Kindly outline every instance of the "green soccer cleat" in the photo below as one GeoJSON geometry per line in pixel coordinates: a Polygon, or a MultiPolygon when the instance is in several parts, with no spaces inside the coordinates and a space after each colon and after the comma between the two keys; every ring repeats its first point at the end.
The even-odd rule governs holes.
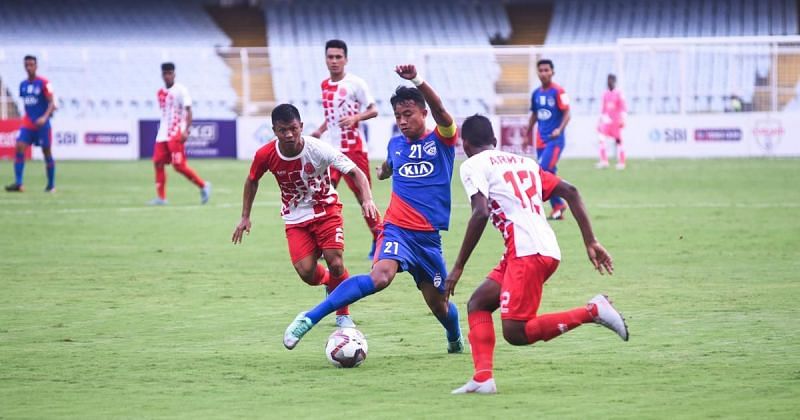
{"type": "Polygon", "coordinates": [[[452,342],[448,342],[448,345],[447,352],[451,354],[458,353],[463,353],[464,351],[464,343],[463,336],[462,336],[457,339],[457,340],[452,342]]]}
{"type": "Polygon", "coordinates": [[[285,347],[290,350],[293,349],[302,338],[314,325],[311,320],[305,316],[306,312],[300,312],[297,316],[287,328],[285,332],[283,342],[285,347]]]}

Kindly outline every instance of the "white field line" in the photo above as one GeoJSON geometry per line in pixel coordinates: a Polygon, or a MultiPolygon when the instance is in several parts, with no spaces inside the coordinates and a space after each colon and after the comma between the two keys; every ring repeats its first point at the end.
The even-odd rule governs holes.
{"type": "MultiPolygon", "coordinates": [[[[105,207],[71,208],[36,208],[32,209],[2,208],[2,201],[0,201],[0,215],[62,214],[109,213],[107,212],[126,213],[168,211],[187,211],[191,210],[240,208],[242,203],[217,203],[205,205],[179,205],[151,206],[145,205],[133,207],[105,207]]],[[[729,203],[717,202],[695,202],[693,203],[598,203],[589,205],[589,208],[606,209],[669,209],[673,208],[680,209],[721,209],[732,208],[763,209],[800,208],[800,203],[785,202],[769,203],[747,203],[733,202],[729,203]]],[[[281,203],[274,201],[256,201],[253,206],[260,207],[280,207],[281,203]]],[[[465,203],[453,203],[452,208],[466,209],[470,206],[465,203]]]]}

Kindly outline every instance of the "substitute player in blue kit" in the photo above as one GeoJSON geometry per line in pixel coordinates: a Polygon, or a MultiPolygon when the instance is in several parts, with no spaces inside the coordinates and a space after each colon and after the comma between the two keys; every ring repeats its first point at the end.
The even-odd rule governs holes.
{"type": "Polygon", "coordinates": [[[16,145],[14,166],[15,182],[5,187],[6,191],[13,192],[20,192],[24,191],[23,182],[23,175],[25,163],[25,151],[28,146],[35,145],[40,146],[44,156],[47,180],[45,192],[54,192],[55,163],[51,152],[52,134],[50,122],[50,118],[55,109],[53,92],[47,79],[37,75],[37,60],[35,56],[27,55],[24,59],[24,65],[28,78],[21,82],[19,94],[24,103],[25,112],[16,145]]]}
{"type": "MultiPolygon", "coordinates": [[[[527,128],[526,135],[529,139],[532,133],[534,124],[538,122],[538,129],[536,133],[536,143],[538,162],[540,167],[553,174],[557,174],[557,164],[565,146],[565,129],[570,119],[569,97],[563,88],[552,81],[554,70],[553,61],[546,59],[537,61],[537,71],[541,86],[533,91],[531,98],[531,113],[527,128]]],[[[554,195],[550,200],[552,211],[549,218],[559,220],[564,219],[564,213],[567,207],[563,199],[554,195]]]]}
{"type": "Polygon", "coordinates": [[[447,272],[442,252],[440,231],[449,229],[451,198],[450,183],[452,177],[457,136],[456,125],[452,117],[445,109],[440,98],[429,84],[423,81],[413,65],[401,65],[394,70],[400,77],[412,81],[416,88],[398,87],[391,99],[397,124],[402,134],[389,140],[387,159],[379,169],[378,178],[382,180],[392,176],[392,194],[390,203],[385,215],[382,233],[378,237],[373,267],[369,274],[356,275],[344,281],[321,303],[310,311],[300,313],[287,328],[284,337],[284,345],[292,350],[304,335],[324,317],[334,311],[388,287],[398,272],[408,272],[413,277],[427,304],[446,331],[448,353],[462,353],[464,346],[458,319],[456,304],[447,301],[443,288],[447,272]],[[437,126],[433,131],[427,131],[424,120],[427,115],[426,101],[437,126]]]}

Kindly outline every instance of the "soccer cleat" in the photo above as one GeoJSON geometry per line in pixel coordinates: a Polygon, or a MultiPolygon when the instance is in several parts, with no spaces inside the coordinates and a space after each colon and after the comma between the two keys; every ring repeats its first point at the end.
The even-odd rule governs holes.
{"type": "Polygon", "coordinates": [[[617,170],[624,170],[626,166],[624,163],[617,163],[615,166],[617,170]]]}
{"type": "Polygon", "coordinates": [[[285,347],[290,350],[293,349],[302,338],[313,326],[312,320],[305,316],[307,312],[300,312],[297,316],[287,328],[285,332],[283,342],[285,347]]]}
{"type": "Polygon", "coordinates": [[[587,304],[594,304],[597,311],[597,316],[594,317],[594,322],[606,327],[618,334],[624,341],[628,341],[629,337],[628,329],[623,316],[620,312],[616,310],[606,295],[600,294],[591,299],[587,304]]]}
{"type": "Polygon", "coordinates": [[[551,214],[549,218],[552,220],[563,220],[564,218],[564,214],[567,208],[566,204],[561,204],[553,207],[551,214]]]}
{"type": "Polygon", "coordinates": [[[44,191],[46,193],[56,193],[56,188],[54,187],[46,187],[44,191]]]}
{"type": "Polygon", "coordinates": [[[169,202],[165,199],[162,199],[157,197],[148,202],[148,205],[155,206],[161,206],[169,204],[167,203],[169,202]]]}
{"type": "Polygon", "coordinates": [[[452,391],[451,394],[466,394],[470,393],[483,394],[496,394],[497,390],[495,382],[493,378],[491,378],[483,382],[477,382],[473,379],[471,379],[463,386],[452,391]]]}
{"type": "Polygon", "coordinates": [[[14,183],[5,186],[5,190],[8,192],[23,192],[24,190],[22,184],[18,184],[14,183]]]}
{"type": "Polygon", "coordinates": [[[202,188],[200,192],[201,198],[201,204],[206,204],[209,200],[211,195],[211,191],[212,185],[210,182],[205,182],[205,184],[203,188],[202,188]]]}
{"type": "Polygon", "coordinates": [[[448,342],[447,352],[451,354],[458,353],[463,353],[464,351],[464,344],[463,335],[456,340],[451,342],[448,342]]]}
{"type": "Polygon", "coordinates": [[[372,244],[370,250],[367,257],[370,261],[374,260],[374,256],[376,248],[376,241],[374,240],[373,239],[372,244]]]}
{"type": "Polygon", "coordinates": [[[355,328],[356,326],[350,315],[337,315],[336,318],[336,326],[340,328],[355,328]]]}
{"type": "Polygon", "coordinates": [[[595,168],[600,169],[605,169],[609,167],[609,163],[606,161],[600,161],[595,164],[595,168]]]}

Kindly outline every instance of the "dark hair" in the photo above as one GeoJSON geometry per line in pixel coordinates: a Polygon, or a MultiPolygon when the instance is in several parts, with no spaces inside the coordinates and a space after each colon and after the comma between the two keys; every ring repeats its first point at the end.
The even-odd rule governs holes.
{"type": "Polygon", "coordinates": [[[611,73],[609,73],[608,76],[609,79],[616,80],[617,78],[615,74],[611,73]]]}
{"type": "Polygon", "coordinates": [[[278,122],[289,123],[293,121],[301,121],[300,113],[296,107],[290,104],[282,104],[274,108],[271,114],[271,118],[273,126],[278,122]]]}
{"type": "Polygon", "coordinates": [[[161,68],[162,72],[165,71],[173,71],[175,70],[175,66],[174,63],[170,62],[166,62],[161,64],[161,68]]]}
{"type": "Polygon", "coordinates": [[[541,59],[537,61],[537,68],[541,65],[545,64],[550,66],[553,71],[554,69],[554,65],[551,59],[541,59]]]}
{"type": "Polygon", "coordinates": [[[494,133],[490,120],[483,115],[475,114],[464,120],[461,130],[461,137],[472,146],[481,146],[492,145],[495,140],[494,133]]]}
{"type": "Polygon", "coordinates": [[[419,89],[405,86],[398,86],[394,93],[390,99],[393,110],[397,104],[408,101],[412,101],[418,106],[423,109],[425,109],[425,100],[420,90],[419,89]]]}
{"type": "Polygon", "coordinates": [[[346,58],[348,54],[348,50],[347,45],[344,41],[337,39],[331,39],[333,40],[328,40],[325,45],[325,50],[326,54],[329,48],[338,48],[343,50],[344,51],[344,55],[346,58]]]}
{"type": "Polygon", "coordinates": [[[31,55],[27,55],[24,57],[24,61],[31,60],[33,60],[35,63],[37,60],[37,58],[35,56],[31,55]]]}

